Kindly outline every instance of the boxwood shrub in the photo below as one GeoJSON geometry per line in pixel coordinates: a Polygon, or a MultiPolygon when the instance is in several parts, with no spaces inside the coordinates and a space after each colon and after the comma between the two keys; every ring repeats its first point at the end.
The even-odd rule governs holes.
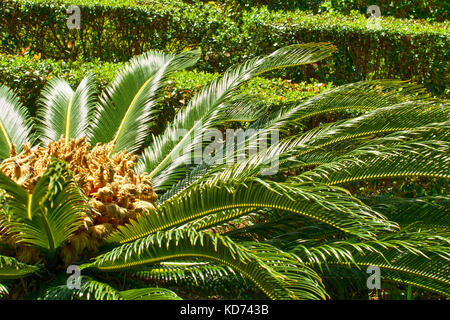
{"type": "MultiPolygon", "coordinates": [[[[26,51],[18,56],[0,55],[0,84],[10,87],[18,94],[21,100],[30,110],[34,116],[39,99],[41,90],[50,79],[56,77],[66,79],[74,89],[87,73],[93,73],[97,80],[98,90],[103,90],[113,78],[116,71],[124,64],[98,61],[92,62],[55,60],[49,59],[40,59],[38,55],[31,54],[26,51]]],[[[307,96],[314,95],[330,87],[332,83],[327,84],[314,82],[295,83],[290,80],[277,78],[271,79],[256,77],[241,87],[240,93],[250,94],[270,104],[276,104],[280,102],[295,101],[307,96]]],[[[173,112],[188,102],[191,98],[201,88],[220,74],[200,71],[194,69],[180,71],[170,78],[164,88],[163,99],[158,107],[168,110],[164,114],[170,119],[173,112]]]]}
{"type": "Polygon", "coordinates": [[[316,15],[298,10],[287,12],[270,10],[265,6],[245,11],[237,11],[228,6],[212,3],[172,1],[126,0],[60,0],[56,1],[32,0],[11,0],[0,3],[0,35],[2,39],[1,52],[15,54],[25,47],[30,46],[33,53],[41,54],[42,58],[61,59],[68,61],[104,61],[121,62],[129,60],[133,56],[152,48],[169,51],[192,47],[201,47],[203,55],[197,68],[209,72],[222,72],[231,65],[260,54],[265,54],[290,43],[317,41],[330,42],[338,46],[339,50],[333,58],[312,66],[295,68],[285,73],[274,73],[274,77],[286,77],[298,82],[313,78],[319,81],[341,83],[373,78],[398,78],[423,83],[434,95],[442,95],[448,87],[449,61],[449,42],[448,23],[430,23],[423,21],[413,21],[384,17],[371,24],[363,14],[344,15],[337,13],[327,13],[316,15]],[[70,3],[79,5],[82,13],[82,29],[69,30],[66,25],[67,15],[66,10],[70,3]]]}
{"type": "Polygon", "coordinates": [[[355,11],[365,14],[369,5],[379,5],[382,16],[392,16],[398,18],[427,19],[428,20],[441,22],[449,19],[450,2],[439,0],[404,0],[400,1],[384,0],[287,0],[219,0],[219,2],[229,5],[244,9],[255,7],[266,6],[271,10],[294,10],[299,9],[316,13],[331,11],[339,12],[344,14],[348,14],[355,11]]]}

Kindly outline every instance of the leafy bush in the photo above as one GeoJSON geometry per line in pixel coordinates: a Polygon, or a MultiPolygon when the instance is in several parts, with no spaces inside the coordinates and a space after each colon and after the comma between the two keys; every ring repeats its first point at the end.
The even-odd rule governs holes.
{"type": "Polygon", "coordinates": [[[379,6],[383,16],[393,16],[399,18],[404,18],[427,19],[437,21],[444,21],[449,18],[450,4],[448,1],[434,0],[404,0],[400,1],[384,0],[371,1],[369,0],[328,0],[329,6],[334,9],[345,14],[349,13],[353,10],[357,10],[362,13],[366,13],[366,11],[369,6],[374,4],[379,6]]]}
{"type": "Polygon", "coordinates": [[[424,84],[433,94],[443,94],[448,86],[448,75],[450,71],[450,39],[447,29],[448,24],[429,24],[422,22],[413,22],[386,17],[370,23],[364,15],[345,16],[340,14],[330,13],[319,15],[313,15],[301,11],[285,12],[272,12],[265,8],[260,8],[244,13],[243,20],[244,34],[252,34],[252,40],[248,45],[247,51],[257,55],[266,53],[276,48],[293,43],[330,41],[339,48],[338,52],[324,63],[319,63],[315,68],[308,66],[296,70],[297,76],[290,75],[295,80],[303,78],[317,77],[325,81],[332,81],[339,84],[368,79],[409,79],[424,84]]]}
{"type": "MultiPolygon", "coordinates": [[[[91,73],[95,75],[98,87],[102,91],[111,81],[115,73],[122,67],[124,63],[116,63],[96,61],[96,62],[69,61],[46,59],[39,59],[39,56],[30,54],[25,50],[23,55],[17,56],[0,55],[0,83],[9,87],[15,91],[19,98],[29,109],[34,116],[40,93],[51,78],[64,78],[72,87],[76,87],[87,73],[91,73]]],[[[260,100],[269,103],[277,103],[296,100],[319,93],[330,87],[331,83],[326,85],[321,83],[294,83],[290,80],[274,79],[268,79],[260,77],[256,77],[241,87],[241,93],[251,94],[260,100]]],[[[167,81],[160,105],[167,112],[163,114],[168,118],[173,117],[173,112],[186,103],[204,86],[220,75],[216,73],[210,73],[194,70],[182,70],[177,72],[167,81]]]]}
{"type": "Polygon", "coordinates": [[[379,27],[369,24],[364,15],[345,16],[338,14],[313,15],[298,11],[288,12],[272,12],[264,7],[245,12],[235,12],[231,8],[210,4],[201,4],[145,2],[141,5],[126,7],[131,1],[92,2],[83,0],[71,1],[70,4],[80,4],[82,11],[82,30],[68,30],[66,25],[68,1],[49,2],[24,0],[2,2],[0,9],[0,33],[4,36],[2,48],[4,52],[15,53],[23,47],[31,46],[33,53],[41,53],[43,58],[92,61],[124,61],[151,48],[164,48],[166,52],[186,47],[201,47],[203,60],[198,67],[206,72],[222,72],[231,65],[291,43],[318,41],[331,42],[339,47],[339,53],[323,67],[321,62],[315,65],[295,68],[287,73],[277,73],[273,76],[285,76],[299,82],[310,78],[340,84],[364,79],[387,78],[410,79],[424,84],[433,94],[443,94],[447,85],[444,80],[449,72],[449,37],[446,24],[405,21],[391,18],[382,18],[379,27]]]}
{"type": "Polygon", "coordinates": [[[271,10],[294,10],[298,9],[318,13],[329,11],[335,11],[345,14],[349,14],[355,10],[363,14],[367,13],[367,8],[371,5],[378,5],[383,16],[392,16],[398,18],[406,18],[425,19],[433,21],[444,21],[448,19],[448,14],[450,10],[450,5],[448,1],[434,0],[405,0],[401,1],[383,0],[372,1],[368,0],[222,0],[221,2],[234,6],[237,4],[246,9],[256,6],[266,6],[271,10]]]}

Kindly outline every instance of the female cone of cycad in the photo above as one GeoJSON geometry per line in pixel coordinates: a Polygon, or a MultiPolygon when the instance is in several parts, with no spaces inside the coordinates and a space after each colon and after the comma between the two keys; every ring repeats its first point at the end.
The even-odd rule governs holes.
{"type": "MultiPolygon", "coordinates": [[[[69,168],[73,173],[75,182],[88,198],[89,211],[81,212],[84,222],[84,227],[77,231],[65,246],[61,248],[60,255],[66,265],[70,264],[86,254],[94,253],[103,239],[112,231],[120,225],[124,224],[142,214],[148,214],[153,211],[157,196],[153,189],[150,177],[136,174],[132,169],[138,159],[137,155],[125,151],[109,156],[113,148],[112,143],[102,145],[98,144],[91,149],[85,138],[80,138],[67,143],[64,139],[54,142],[50,142],[47,147],[39,147],[33,150],[28,145],[24,145],[22,153],[18,154],[13,147],[10,158],[4,160],[0,165],[0,171],[31,193],[34,187],[49,165],[53,157],[66,161],[69,168]]],[[[17,250],[17,257],[20,261],[31,263],[39,260],[38,251],[28,246],[15,244],[14,239],[4,239],[17,250]]]]}

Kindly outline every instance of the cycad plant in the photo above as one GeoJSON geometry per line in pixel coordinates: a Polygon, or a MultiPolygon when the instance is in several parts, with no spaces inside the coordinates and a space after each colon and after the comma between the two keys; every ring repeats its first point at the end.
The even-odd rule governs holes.
{"type": "Polygon", "coordinates": [[[27,110],[7,87],[0,87],[0,184],[2,203],[0,214],[0,295],[11,298],[76,299],[179,299],[177,288],[218,285],[228,282],[250,283],[270,299],[322,299],[348,296],[352,291],[366,289],[367,266],[380,267],[382,284],[393,282],[450,295],[448,188],[449,102],[430,98],[420,86],[398,81],[368,81],[340,86],[308,99],[277,105],[267,105],[238,91],[239,86],[255,76],[271,70],[316,62],[331,55],[336,47],[322,42],[284,47],[267,56],[254,58],[231,68],[200,91],[173,119],[157,137],[150,135],[162,112],[159,103],[165,82],[175,71],[194,65],[199,58],[199,50],[170,54],[154,51],[133,58],[98,98],[94,78],[89,74],[74,91],[63,79],[52,79],[43,91],[36,119],[31,120],[27,110]],[[71,265],[80,266],[81,277],[68,282],[66,270],[71,265]],[[216,139],[211,143],[211,131],[216,139]]]}

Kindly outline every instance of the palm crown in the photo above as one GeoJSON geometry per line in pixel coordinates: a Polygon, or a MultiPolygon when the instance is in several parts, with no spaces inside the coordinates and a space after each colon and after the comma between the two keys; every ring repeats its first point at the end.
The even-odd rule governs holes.
{"type": "Polygon", "coordinates": [[[43,91],[36,120],[32,122],[26,109],[8,88],[0,86],[0,185],[4,205],[0,212],[0,295],[17,290],[16,297],[24,296],[17,278],[40,282],[39,297],[47,299],[85,298],[108,299],[179,299],[175,292],[163,288],[164,283],[223,280],[230,277],[254,283],[267,297],[274,299],[320,299],[329,297],[331,288],[357,286],[365,287],[365,268],[372,265],[381,267],[383,279],[416,286],[450,296],[448,213],[447,208],[449,108],[448,102],[430,98],[420,86],[399,81],[367,81],[336,87],[312,98],[275,106],[262,103],[249,96],[237,94],[237,87],[255,76],[274,69],[316,62],[332,54],[336,47],[322,42],[284,47],[268,56],[255,58],[233,67],[200,91],[175,117],[159,136],[148,137],[161,111],[158,104],[165,81],[176,71],[194,65],[201,55],[198,50],[172,54],[152,51],[132,59],[98,99],[94,78],[89,74],[74,91],[63,79],[52,79],[43,91]],[[204,138],[212,129],[224,130],[235,124],[246,131],[231,130],[231,138],[239,141],[228,151],[209,150],[204,138]],[[427,193],[414,197],[402,197],[399,191],[385,195],[382,190],[394,190],[398,181],[426,187],[427,193]],[[71,264],[80,264],[83,281],[80,288],[70,289],[65,285],[65,268],[71,264]],[[257,149],[271,138],[266,148],[257,149]]]}

